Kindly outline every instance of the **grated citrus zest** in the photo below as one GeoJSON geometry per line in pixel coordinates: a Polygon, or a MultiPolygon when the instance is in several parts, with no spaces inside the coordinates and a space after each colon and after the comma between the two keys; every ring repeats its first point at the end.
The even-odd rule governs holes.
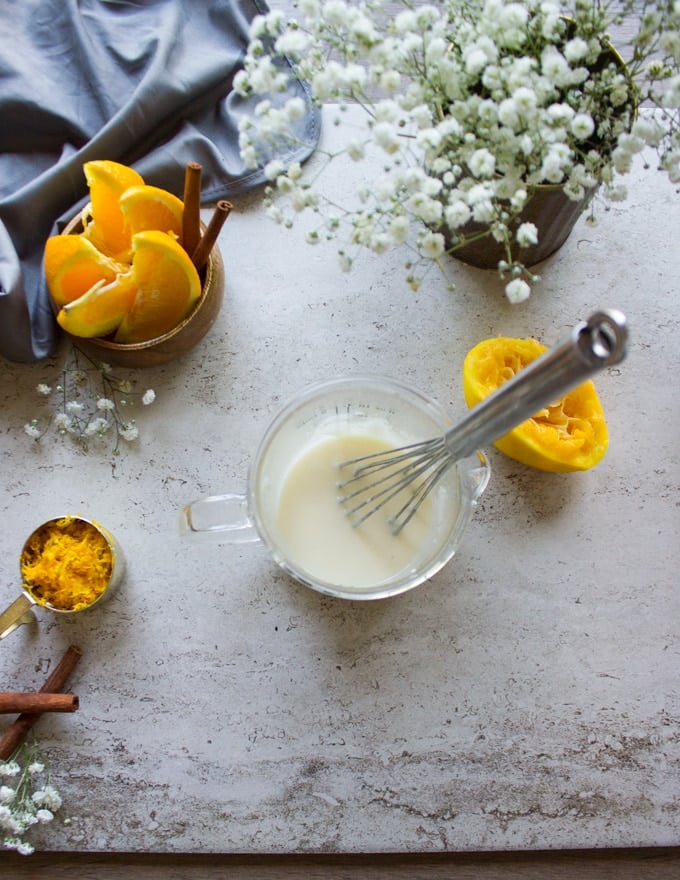
{"type": "Polygon", "coordinates": [[[69,516],[48,522],[34,532],[25,545],[21,559],[21,572],[25,587],[40,605],[64,611],[77,611],[90,606],[101,596],[109,583],[113,567],[113,555],[111,547],[102,533],[92,524],[76,517],[69,516]]]}

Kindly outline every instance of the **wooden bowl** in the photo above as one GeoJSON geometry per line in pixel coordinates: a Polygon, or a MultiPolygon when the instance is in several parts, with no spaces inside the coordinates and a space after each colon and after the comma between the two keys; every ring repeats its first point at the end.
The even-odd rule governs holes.
{"type": "MultiPolygon", "coordinates": [[[[224,264],[217,244],[212,250],[205,269],[201,274],[202,282],[202,295],[188,316],[170,331],[153,339],[138,343],[128,344],[117,343],[107,338],[87,338],[66,334],[76,347],[94,360],[114,366],[138,368],[159,366],[180,357],[196,346],[209,331],[216,319],[222,304],[224,295],[224,264]]],[[[79,215],[67,225],[62,234],[77,234],[83,229],[79,215]]],[[[52,303],[56,313],[58,308],[52,303]]]]}

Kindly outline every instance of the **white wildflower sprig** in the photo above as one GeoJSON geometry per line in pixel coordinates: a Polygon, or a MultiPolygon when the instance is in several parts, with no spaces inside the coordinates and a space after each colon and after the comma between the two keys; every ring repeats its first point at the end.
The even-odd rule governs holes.
{"type": "Polygon", "coordinates": [[[34,740],[23,744],[8,761],[0,761],[0,839],[6,849],[14,850],[23,855],[31,855],[34,851],[34,846],[26,840],[26,835],[34,825],[52,822],[55,814],[62,807],[62,797],[51,781],[51,776],[45,760],[34,740]]]}
{"type": "Polygon", "coordinates": [[[541,232],[521,220],[523,211],[540,185],[560,185],[569,199],[586,204],[598,187],[614,201],[626,195],[617,178],[629,172],[635,155],[648,146],[658,153],[657,167],[680,184],[680,0],[450,0],[416,6],[405,0],[396,16],[381,0],[298,0],[299,19],[289,19],[277,12],[256,17],[244,65],[233,83],[240,94],[261,96],[253,115],[241,118],[239,140],[242,158],[249,167],[266,166],[268,212],[278,222],[290,228],[301,211],[311,211],[321,218],[316,229],[306,235],[309,243],[342,236],[339,256],[344,270],[353,264],[345,243],[379,253],[392,246],[409,245],[408,283],[417,288],[423,261],[441,262],[443,257],[483,238],[500,244],[505,254],[498,267],[510,301],[525,301],[536,278],[522,263],[522,250],[537,243],[541,232]],[[304,111],[300,97],[286,98],[287,71],[307,82],[315,104],[337,103],[339,120],[348,101],[363,107],[366,125],[354,133],[344,153],[358,163],[370,152],[383,158],[383,174],[355,195],[352,209],[333,203],[315,188],[336,157],[329,154],[311,182],[296,163],[288,168],[282,158],[297,144],[294,124],[304,111]],[[638,24],[629,46],[612,48],[609,33],[628,19],[638,24]],[[637,114],[642,104],[656,108],[654,116],[637,114]]]}
{"type": "Polygon", "coordinates": [[[132,382],[115,375],[109,365],[95,362],[73,346],[55,384],[39,383],[36,388],[37,394],[50,402],[57,411],[34,419],[24,426],[25,433],[38,444],[53,428],[57,435],[70,438],[86,453],[94,441],[103,442],[113,437],[113,455],[120,455],[120,441],[131,443],[139,438],[139,431],[132,410],[137,400],[144,406],[152,404],[156,396],[153,389],[147,389],[143,392],[136,391],[132,382]]]}

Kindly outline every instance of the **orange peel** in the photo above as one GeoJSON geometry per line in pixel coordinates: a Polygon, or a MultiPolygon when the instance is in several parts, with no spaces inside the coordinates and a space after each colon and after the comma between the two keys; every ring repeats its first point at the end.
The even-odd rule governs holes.
{"type": "Polygon", "coordinates": [[[131,244],[131,233],[120,205],[120,196],[130,187],[143,185],[144,181],[140,174],[132,168],[110,160],[95,160],[84,164],[83,169],[90,192],[90,203],[83,212],[84,235],[101,251],[114,259],[123,260],[127,259],[131,244]]]}
{"type": "MultiPolygon", "coordinates": [[[[509,432],[494,443],[499,450],[511,458],[531,467],[550,472],[567,472],[587,470],[595,466],[605,455],[609,442],[608,430],[602,406],[592,379],[583,383],[509,432]]],[[[470,407],[475,406],[532,361],[548,349],[535,339],[522,339],[499,337],[482,341],[468,352],[463,365],[463,386],[466,403],[470,407]]]]}
{"type": "Polygon", "coordinates": [[[173,237],[163,232],[148,230],[134,235],[132,241],[133,257],[132,272],[136,288],[135,298],[123,318],[113,340],[125,344],[144,342],[158,337],[170,331],[188,315],[201,296],[201,282],[197,271],[188,255],[173,237]]]}
{"type": "Polygon", "coordinates": [[[126,267],[99,251],[90,240],[78,234],[73,235],[56,235],[49,238],[46,243],[44,258],[44,271],[50,295],[57,306],[61,307],[83,295],[99,281],[110,282],[126,267]]]}

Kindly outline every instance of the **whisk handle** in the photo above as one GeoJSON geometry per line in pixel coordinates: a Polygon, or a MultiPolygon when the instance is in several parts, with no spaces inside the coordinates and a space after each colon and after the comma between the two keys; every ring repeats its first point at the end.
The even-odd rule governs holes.
{"type": "Polygon", "coordinates": [[[618,363],[625,357],[628,332],[625,316],[617,310],[604,310],[594,313],[588,320],[577,323],[564,341],[556,345],[519,372],[476,406],[453,428],[445,436],[445,443],[450,454],[456,459],[467,456],[493,442],[604,368],[618,363]]]}

